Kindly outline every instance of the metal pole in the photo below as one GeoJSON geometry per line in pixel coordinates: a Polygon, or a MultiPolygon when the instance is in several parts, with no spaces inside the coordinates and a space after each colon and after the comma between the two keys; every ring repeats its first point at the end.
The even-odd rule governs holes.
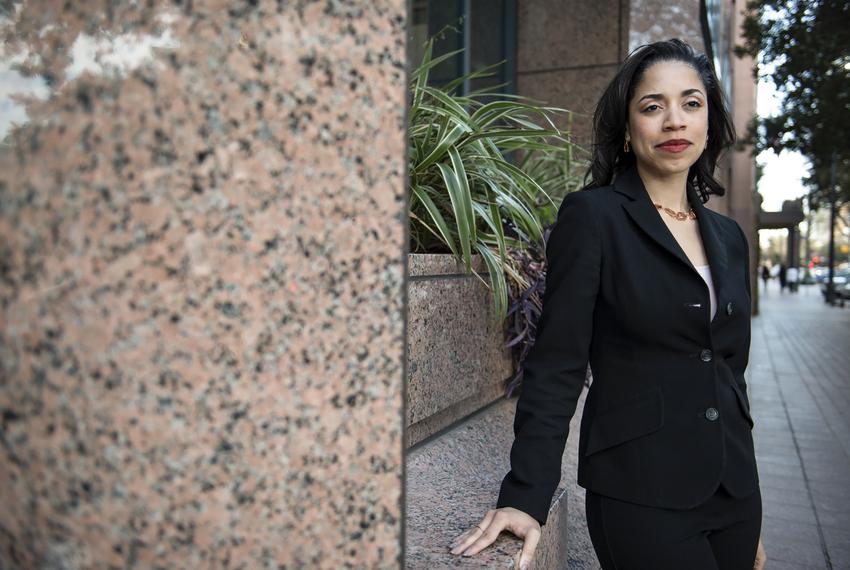
{"type": "Polygon", "coordinates": [[[805,244],[805,251],[804,256],[806,273],[808,274],[808,269],[811,258],[811,247],[810,243],[811,233],[811,229],[813,218],[810,205],[810,199],[805,200],[806,206],[806,221],[805,244]]]}
{"type": "Polygon", "coordinates": [[[836,154],[833,150],[831,161],[829,195],[830,207],[829,242],[829,260],[826,302],[831,305],[835,304],[835,289],[833,280],[834,276],[835,252],[835,244],[834,231],[836,219],[836,194],[835,190],[836,182],[836,154]]]}

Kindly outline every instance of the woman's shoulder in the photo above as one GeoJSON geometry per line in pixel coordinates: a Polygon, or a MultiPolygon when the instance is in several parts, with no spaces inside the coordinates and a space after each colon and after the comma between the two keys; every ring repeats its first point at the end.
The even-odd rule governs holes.
{"type": "Polygon", "coordinates": [[[584,187],[566,194],[561,204],[561,210],[566,206],[573,205],[593,210],[603,209],[610,206],[611,200],[614,200],[616,195],[613,191],[613,185],[605,185],[607,186],[589,187],[584,187]]]}
{"type": "Polygon", "coordinates": [[[618,204],[628,200],[625,197],[614,191],[614,185],[585,187],[566,194],[560,206],[558,213],[558,220],[569,217],[575,222],[591,224],[599,228],[605,228],[615,221],[615,213],[621,211],[618,204]]]}

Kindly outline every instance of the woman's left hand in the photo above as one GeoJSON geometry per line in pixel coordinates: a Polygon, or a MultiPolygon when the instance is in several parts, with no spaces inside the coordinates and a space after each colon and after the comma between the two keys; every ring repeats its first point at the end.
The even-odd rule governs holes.
{"type": "Polygon", "coordinates": [[[759,538],[757,549],[756,556],[753,567],[754,570],[762,570],[764,569],[767,558],[761,538],[759,538]]]}

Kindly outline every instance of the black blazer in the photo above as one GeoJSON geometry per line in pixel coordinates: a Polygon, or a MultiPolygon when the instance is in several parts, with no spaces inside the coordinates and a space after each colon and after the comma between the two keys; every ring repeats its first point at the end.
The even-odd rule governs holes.
{"type": "Polygon", "coordinates": [[[511,506],[524,511],[545,525],[553,495],[560,481],[561,462],[571,420],[590,364],[593,378],[584,406],[579,443],[578,485],[598,493],[639,504],[678,509],[695,507],[712,495],[722,480],[733,496],[745,497],[758,487],[745,374],[749,356],[751,308],[748,241],[737,222],[704,206],[694,190],[688,187],[688,199],[696,216],[716,292],[717,310],[711,321],[708,287],[676,241],[653,204],[634,165],[617,177],[612,185],[574,192],[565,196],[546,246],[547,274],[537,338],[524,363],[524,381],[516,406],[510,471],[502,481],[497,507],[511,506]]]}

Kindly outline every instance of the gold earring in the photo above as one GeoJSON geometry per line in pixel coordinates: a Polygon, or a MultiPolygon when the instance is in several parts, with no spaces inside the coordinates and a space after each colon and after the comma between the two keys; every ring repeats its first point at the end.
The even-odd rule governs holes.
{"type": "Polygon", "coordinates": [[[627,138],[624,143],[623,149],[625,153],[628,153],[629,151],[629,142],[627,138]]]}

